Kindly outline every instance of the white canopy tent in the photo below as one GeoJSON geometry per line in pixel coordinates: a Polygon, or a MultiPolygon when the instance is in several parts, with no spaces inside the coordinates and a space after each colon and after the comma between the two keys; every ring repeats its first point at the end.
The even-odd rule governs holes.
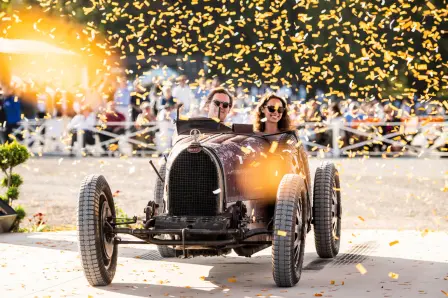
{"type": "Polygon", "coordinates": [[[48,54],[71,55],[78,55],[71,51],[66,50],[52,45],[41,41],[32,40],[16,39],[10,39],[0,38],[0,53],[11,54],[48,54]]]}
{"type": "MultiPolygon", "coordinates": [[[[50,56],[51,57],[72,56],[80,57],[80,55],[72,51],[64,49],[42,41],[21,39],[14,39],[0,38],[0,57],[2,54],[7,55],[22,55],[35,56],[44,55],[48,60],[50,56]]],[[[86,87],[88,86],[88,74],[87,65],[82,66],[82,85],[86,87]]]]}

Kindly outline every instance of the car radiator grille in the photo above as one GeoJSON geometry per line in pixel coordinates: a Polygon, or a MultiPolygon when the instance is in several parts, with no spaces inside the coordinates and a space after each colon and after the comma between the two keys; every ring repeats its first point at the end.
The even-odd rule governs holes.
{"type": "Polygon", "coordinates": [[[218,208],[219,194],[212,193],[219,188],[218,183],[218,175],[216,166],[206,152],[192,153],[183,150],[172,164],[169,174],[169,214],[177,216],[215,216],[218,212],[218,208]]]}

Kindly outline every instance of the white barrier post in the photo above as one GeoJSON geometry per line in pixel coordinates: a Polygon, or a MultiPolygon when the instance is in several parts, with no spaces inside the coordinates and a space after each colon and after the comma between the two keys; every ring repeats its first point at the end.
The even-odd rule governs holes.
{"type": "Polygon", "coordinates": [[[336,158],[340,157],[339,141],[340,133],[340,122],[338,121],[334,121],[336,122],[331,124],[332,128],[332,141],[333,153],[333,157],[337,157],[336,158]]]}

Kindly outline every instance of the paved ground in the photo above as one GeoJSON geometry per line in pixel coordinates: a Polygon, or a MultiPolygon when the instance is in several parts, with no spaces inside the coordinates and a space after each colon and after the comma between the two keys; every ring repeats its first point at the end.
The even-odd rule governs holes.
{"type": "MultiPolygon", "coordinates": [[[[370,229],[387,228],[448,230],[448,191],[448,179],[448,161],[444,159],[383,159],[379,158],[365,159],[339,159],[334,161],[340,171],[343,209],[343,228],[370,229]]],[[[50,225],[74,224],[76,220],[77,197],[81,181],[86,175],[96,173],[103,174],[109,182],[113,192],[121,191],[115,201],[130,215],[143,216],[143,208],[153,196],[153,189],[156,176],[148,163],[149,159],[132,159],[90,158],[84,159],[36,158],[29,161],[26,165],[18,167],[17,171],[23,175],[25,183],[22,187],[19,202],[25,206],[30,216],[36,212],[44,212],[50,225]]],[[[311,158],[310,162],[312,175],[321,160],[311,158]]]]}
{"type": "Polygon", "coordinates": [[[1,297],[141,297],[261,297],[338,297],[426,297],[431,298],[446,297],[443,291],[448,292],[448,255],[446,251],[448,236],[446,232],[436,232],[422,233],[414,231],[370,230],[345,230],[341,239],[342,246],[339,256],[333,260],[323,260],[318,258],[315,251],[312,233],[308,234],[305,263],[301,280],[298,285],[292,288],[277,288],[272,280],[270,249],[262,251],[252,258],[242,258],[233,254],[226,257],[202,257],[184,260],[180,259],[162,259],[153,245],[139,246],[121,246],[120,250],[117,273],[111,286],[96,288],[90,287],[83,275],[77,250],[77,240],[75,232],[20,234],[0,235],[0,281],[1,297]],[[363,276],[356,268],[356,264],[362,264],[367,271],[363,276]],[[389,243],[397,240],[398,244],[390,246],[389,243]],[[393,279],[388,275],[392,273],[398,274],[393,279]]]}

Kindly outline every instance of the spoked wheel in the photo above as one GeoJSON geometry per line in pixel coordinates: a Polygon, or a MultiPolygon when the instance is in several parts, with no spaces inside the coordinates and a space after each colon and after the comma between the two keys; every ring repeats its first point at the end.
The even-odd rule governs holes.
{"type": "Polygon", "coordinates": [[[313,206],[314,210],[314,224],[315,244],[318,255],[322,258],[334,258],[339,252],[341,232],[341,212],[342,214],[340,187],[340,182],[338,173],[335,167],[332,163],[325,162],[316,170],[314,186],[314,202],[313,206]]]}
{"type": "Polygon", "coordinates": [[[78,217],[78,233],[79,247],[83,269],[86,277],[90,285],[95,286],[104,286],[111,283],[115,274],[116,269],[118,252],[112,225],[115,214],[115,209],[112,194],[106,180],[103,176],[91,175],[85,178],[82,183],[79,196],[78,217]]]}
{"type": "Polygon", "coordinates": [[[304,257],[306,232],[305,217],[305,205],[303,204],[306,191],[305,183],[297,174],[286,174],[283,178],[279,186],[275,210],[274,221],[274,233],[272,251],[272,261],[273,275],[276,285],[282,287],[292,287],[300,280],[304,257]]]}

